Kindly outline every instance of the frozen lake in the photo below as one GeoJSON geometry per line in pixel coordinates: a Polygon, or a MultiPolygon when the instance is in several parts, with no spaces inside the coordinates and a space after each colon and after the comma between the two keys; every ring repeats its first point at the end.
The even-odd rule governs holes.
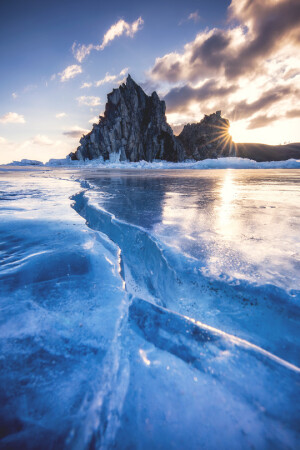
{"type": "Polygon", "coordinates": [[[0,396],[1,445],[5,448],[83,448],[192,449],[297,448],[300,413],[298,403],[300,371],[299,330],[300,272],[300,169],[241,170],[115,170],[88,168],[5,168],[0,169],[0,303],[1,307],[0,340],[1,349],[0,396]]]}

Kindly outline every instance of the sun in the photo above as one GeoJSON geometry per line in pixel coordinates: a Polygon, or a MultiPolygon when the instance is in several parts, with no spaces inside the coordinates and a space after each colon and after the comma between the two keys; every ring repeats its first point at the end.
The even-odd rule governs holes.
{"type": "Polygon", "coordinates": [[[220,121],[218,125],[210,125],[213,130],[212,138],[206,144],[210,144],[214,143],[217,147],[217,148],[221,150],[220,153],[223,156],[228,156],[231,154],[232,146],[232,138],[229,132],[229,130],[228,121],[227,124],[221,122],[220,121]]]}
{"type": "Polygon", "coordinates": [[[228,131],[229,133],[232,137],[233,142],[237,143],[242,142],[240,143],[247,142],[247,130],[245,129],[245,125],[239,121],[237,122],[232,122],[228,131]]]}

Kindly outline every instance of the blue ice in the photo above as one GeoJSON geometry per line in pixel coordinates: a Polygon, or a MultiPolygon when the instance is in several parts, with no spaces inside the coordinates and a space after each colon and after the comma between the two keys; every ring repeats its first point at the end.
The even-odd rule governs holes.
{"type": "Polygon", "coordinates": [[[299,381],[299,257],[300,191],[298,170],[190,170],[138,171],[91,168],[38,168],[4,170],[0,171],[0,303],[1,311],[0,334],[1,355],[0,364],[0,446],[4,448],[68,448],[77,449],[92,448],[193,449],[296,448],[299,440],[299,407],[296,398],[299,381]]]}

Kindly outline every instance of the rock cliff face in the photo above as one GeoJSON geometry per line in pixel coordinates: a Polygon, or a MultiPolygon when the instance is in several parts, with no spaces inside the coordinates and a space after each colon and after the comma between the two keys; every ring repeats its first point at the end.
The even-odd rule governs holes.
{"type": "Polygon", "coordinates": [[[104,117],[100,116],[99,124],[94,124],[91,132],[81,138],[80,144],[75,153],[70,154],[71,159],[79,160],[99,158],[101,155],[105,160],[115,158],[121,160],[137,161],[142,160],[151,161],[155,159],[162,159],[170,161],[182,161],[186,155],[181,144],[175,137],[171,128],[166,122],[165,111],[165,101],[160,101],[156,91],[149,96],[128,76],[126,83],[108,94],[104,117]]]}
{"type": "Polygon", "coordinates": [[[178,138],[185,150],[187,158],[191,158],[197,160],[202,160],[208,158],[215,158],[225,156],[235,156],[235,147],[228,132],[230,124],[228,120],[221,117],[221,111],[217,111],[216,113],[209,115],[205,115],[203,119],[198,123],[185,125],[178,138]]]}

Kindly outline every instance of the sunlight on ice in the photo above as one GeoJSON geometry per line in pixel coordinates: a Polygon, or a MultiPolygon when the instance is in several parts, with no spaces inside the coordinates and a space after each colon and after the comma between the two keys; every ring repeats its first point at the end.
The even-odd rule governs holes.
{"type": "Polygon", "coordinates": [[[81,246],[86,250],[91,250],[94,246],[94,240],[90,240],[86,242],[81,246]]]}
{"type": "MultiPolygon", "coordinates": [[[[186,197],[175,192],[166,192],[162,211],[163,215],[163,219],[162,223],[165,225],[173,225],[175,224],[181,228],[187,239],[194,240],[195,238],[189,234],[193,231],[197,228],[196,224],[200,221],[200,213],[198,209],[192,205],[187,206],[186,197]]],[[[197,200],[195,197],[195,202],[197,200]]]]}
{"type": "Polygon", "coordinates": [[[106,261],[111,265],[114,266],[114,264],[106,255],[105,257],[106,261]]]}
{"type": "Polygon", "coordinates": [[[143,349],[139,349],[139,353],[141,358],[145,364],[145,365],[149,366],[151,363],[151,361],[147,358],[147,354],[146,353],[143,349]]]}
{"type": "Polygon", "coordinates": [[[238,224],[236,220],[232,220],[233,201],[235,200],[236,196],[237,186],[234,180],[234,175],[232,170],[228,169],[221,188],[220,193],[220,205],[218,205],[218,227],[222,234],[229,236],[236,236],[236,228],[238,224]]]}
{"type": "Polygon", "coordinates": [[[126,289],[126,285],[125,281],[123,277],[122,270],[122,264],[121,251],[122,250],[118,249],[118,272],[122,280],[122,287],[124,291],[126,289]]]}

